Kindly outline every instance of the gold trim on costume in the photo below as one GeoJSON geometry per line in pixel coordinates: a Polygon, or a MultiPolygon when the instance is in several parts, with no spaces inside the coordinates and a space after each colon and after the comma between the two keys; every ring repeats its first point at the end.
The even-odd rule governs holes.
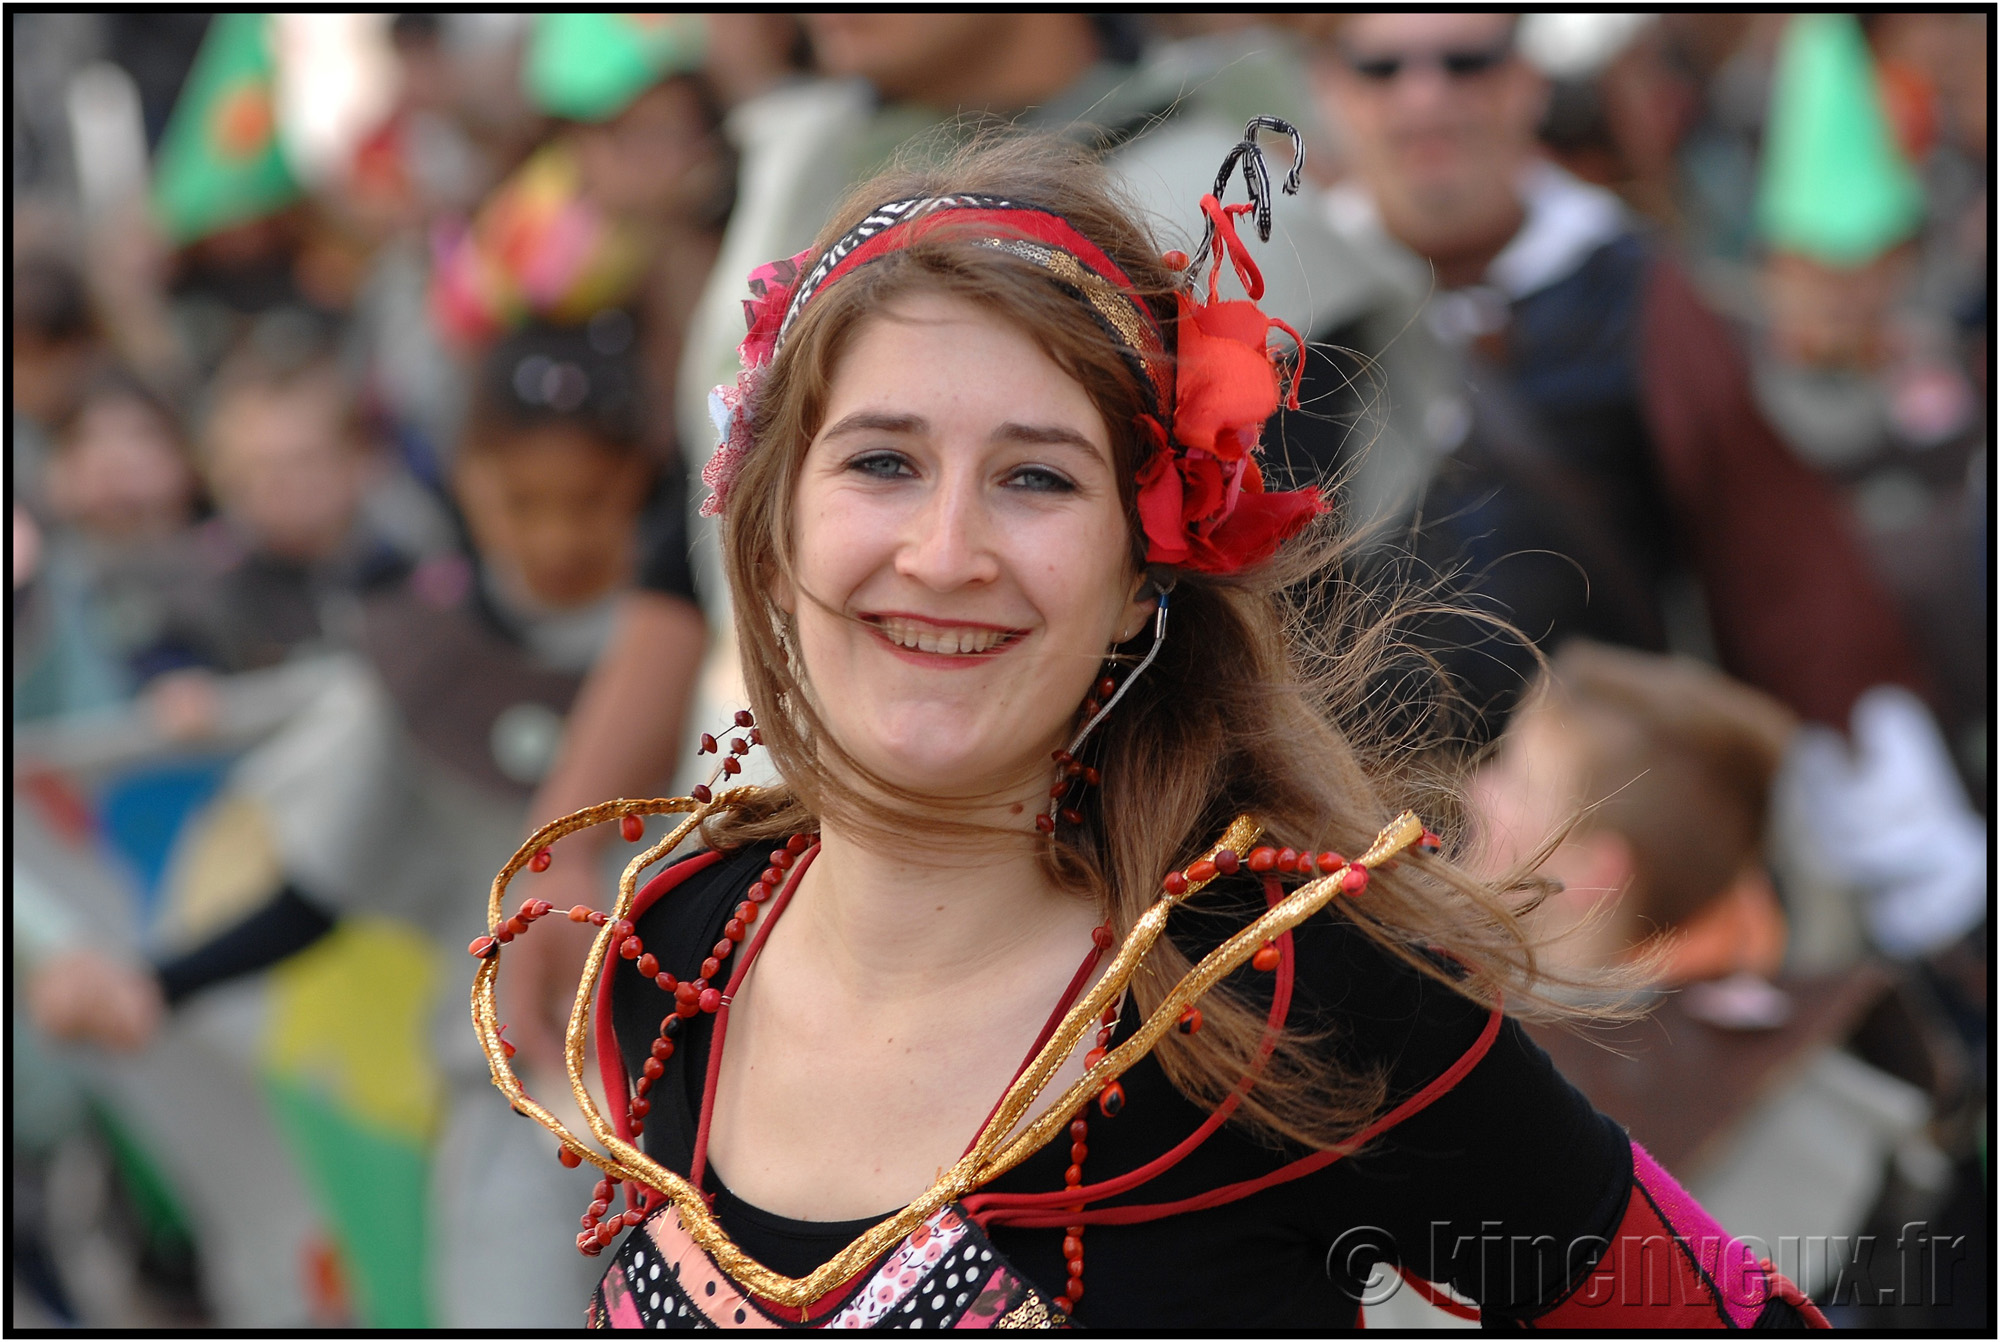
{"type": "MultiPolygon", "coordinates": [[[[739,1285],[781,1306],[803,1308],[862,1270],[936,1211],[1013,1168],[1061,1131],[1091,1098],[1144,1056],[1191,1002],[1250,958],[1262,944],[1304,921],[1337,896],[1345,867],[1303,885],[1194,965],[1125,1043],[1105,1056],[1014,1140],[1005,1140],[1107,1005],[1125,990],[1139,962],[1159,937],[1171,909],[1210,882],[1191,882],[1184,894],[1160,897],[1134,924],[1101,977],[1067,1012],[1046,1044],[1017,1078],[964,1157],[903,1210],[868,1229],[828,1261],[803,1278],[788,1278],[758,1263],[735,1245],[716,1222],[698,1188],[615,1135],[583,1082],[584,1051],[591,1006],[617,921],[629,916],[641,870],[673,851],[710,811],[756,797],[760,789],[744,786],[724,793],[705,805],[686,798],[609,801],[542,826],[520,847],[495,878],[489,898],[489,929],[496,931],[505,920],[502,903],[507,885],[534,854],[569,833],[627,815],[688,814],[667,836],[634,858],[621,876],[616,905],[591,947],[565,1034],[565,1064],[571,1088],[588,1126],[608,1157],[591,1149],[524,1091],[505,1053],[494,1004],[500,953],[483,960],[473,980],[472,1017],[496,1085],[515,1107],[553,1132],[562,1146],[610,1174],[658,1190],[672,1202],[688,1234],[739,1285]]],[[[1374,868],[1419,840],[1424,829],[1413,812],[1395,818],[1351,866],[1374,868]]],[[[1263,826],[1245,815],[1236,819],[1205,857],[1227,848],[1246,855],[1263,826]]],[[[1042,1326],[1009,1315],[1000,1326],[1042,1326]]]]}

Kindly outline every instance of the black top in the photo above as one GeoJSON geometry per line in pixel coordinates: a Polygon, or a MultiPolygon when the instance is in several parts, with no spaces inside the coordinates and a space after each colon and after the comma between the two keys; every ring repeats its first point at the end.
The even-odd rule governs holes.
{"type": "MultiPolygon", "coordinates": [[[[1354,1325],[1362,1281],[1385,1255],[1482,1302],[1489,1321],[1537,1313],[1561,1298],[1590,1262],[1565,1263],[1561,1247],[1611,1234],[1626,1206],[1632,1176],[1629,1140],[1558,1074],[1540,1048],[1508,1020],[1487,1053],[1452,1090],[1351,1157],[1231,1204],[1134,1225],[1089,1227],[1079,1324],[1149,1329],[1320,1330],[1354,1325]]],[[[1487,1024],[1488,1012],[1389,955],[1346,918],[1324,911],[1294,931],[1297,976],[1289,1023],[1309,1031],[1331,1026],[1326,1048],[1347,1068],[1386,1067],[1392,1102],[1418,1090],[1462,1057],[1487,1024]]],[[[1150,1056],[1122,1076],[1126,1107],[1115,1119],[1091,1110],[1086,1180],[1095,1183],[1144,1164],[1186,1137],[1207,1115],[1176,1092],[1150,1056]]],[[[666,894],[636,923],[639,935],[670,972],[692,974],[766,861],[762,847],[727,857],[666,894]]],[[[781,1273],[800,1277],[829,1258],[872,1222],[806,1223],[766,1213],[732,1196],[710,1177],[718,1219],[743,1251],[781,1273]]],[[[684,1174],[690,1167],[713,1018],[692,1018],[654,1093],[643,1142],[649,1156],[684,1174]]],[[[1098,1206],[1172,1201],[1261,1175],[1307,1152],[1269,1150],[1232,1122],[1151,1184],[1098,1206]]],[[[1254,879],[1218,882],[1170,920],[1169,933],[1184,950],[1200,955],[1266,907],[1254,879]]],[[[614,1022],[629,1076],[638,1074],[672,998],[620,960],[611,989],[614,1022]]],[[[1065,1288],[1060,1231],[993,1226],[992,1241],[1050,1298],[1065,1288]]],[[[1062,1188],[1068,1143],[1058,1139],[990,1186],[992,1192],[1045,1192],[1062,1188]]],[[[1227,983],[1246,997],[1268,1003],[1273,976],[1245,967],[1227,983]]],[[[1116,1039],[1136,1030],[1135,1013],[1127,1012],[1116,1039]]]]}

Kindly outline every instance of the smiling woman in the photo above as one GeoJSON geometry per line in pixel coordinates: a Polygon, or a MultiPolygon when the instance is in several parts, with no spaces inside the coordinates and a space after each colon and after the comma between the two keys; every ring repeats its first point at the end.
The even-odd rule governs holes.
{"type": "Polygon", "coordinates": [[[1410,808],[1456,815],[1376,704],[1394,632],[1294,604],[1300,578],[1339,552],[1318,491],[1266,492],[1256,454],[1287,377],[1239,218],[1268,232],[1272,185],[1256,142],[1259,119],[1206,199],[1203,256],[1160,251],[1077,150],[1034,139],[985,144],[943,167],[872,182],[804,254],[753,275],[744,376],[715,400],[725,440],[709,466],[751,700],[719,773],[762,743],[783,784],[597,807],[539,831],[496,881],[473,1006],[498,1085],[559,1135],[562,1159],[606,1170],[577,1246],[597,1255],[630,1226],[591,1308],[598,1325],[1020,1326],[1053,1322],[1214,1330],[1351,1327],[1369,1273],[1383,1261],[1521,1323],[1743,1326],[1812,1312],[1566,1083],[1503,1010],[1552,1015],[1517,915],[1523,889],[1491,888],[1458,869],[1410,808]],[[552,910],[531,898],[509,919],[500,900],[517,870],[546,868],[550,842],[587,824],[666,811],[690,818],[632,865],[611,910],[569,912],[601,927],[570,1034],[571,1081],[598,1145],[572,1135],[518,1088],[492,1008],[502,946],[552,910]],[[597,1112],[581,1075],[591,992],[610,1118],[597,1112]],[[1665,1308],[1604,1287],[1665,1272],[1677,1283],[1665,1308]],[[704,847],[637,889],[637,873],[698,827],[704,847]],[[1219,203],[1240,162],[1252,203],[1219,203]],[[1222,297],[1231,270],[1249,298],[1222,297]]]}

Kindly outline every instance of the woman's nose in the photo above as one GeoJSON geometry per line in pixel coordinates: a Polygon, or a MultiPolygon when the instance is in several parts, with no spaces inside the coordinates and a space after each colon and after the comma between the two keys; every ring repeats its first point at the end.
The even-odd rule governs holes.
{"type": "Polygon", "coordinates": [[[911,516],[911,527],[898,553],[897,572],[936,590],[947,591],[996,578],[999,565],[993,546],[994,522],[977,481],[946,479],[930,492],[923,507],[911,516]]]}

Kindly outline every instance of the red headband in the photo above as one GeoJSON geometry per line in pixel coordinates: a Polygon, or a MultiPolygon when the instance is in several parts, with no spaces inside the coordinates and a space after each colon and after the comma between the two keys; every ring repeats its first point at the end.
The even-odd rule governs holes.
{"type": "MultiPolygon", "coordinates": [[[[1257,309],[1263,279],[1235,231],[1234,219],[1256,208],[1261,232],[1268,233],[1268,193],[1247,205],[1223,207],[1213,194],[1202,199],[1212,263],[1206,303],[1196,303],[1187,284],[1178,293],[1173,347],[1131,280],[1104,251],[1060,216],[1037,206],[979,194],[915,198],[880,205],[824,252],[808,273],[799,273],[810,252],[753,271],[745,314],[749,331],[739,348],[744,368],[735,385],[714,388],[710,406],[722,440],[702,474],[711,491],[702,514],[720,514],[735,476],[752,449],[747,412],[760,382],[804,306],[830,283],[942,229],[1034,263],[1086,306],[1119,344],[1147,389],[1151,412],[1139,416],[1139,428],[1151,446],[1137,473],[1138,512],[1147,541],[1146,563],[1227,575],[1262,562],[1328,506],[1315,488],[1268,494],[1254,458],[1264,424],[1280,405],[1278,358],[1266,345],[1272,327],[1284,330],[1303,353],[1296,332],[1257,309]],[[1226,257],[1251,300],[1218,301],[1217,282],[1226,257]]],[[[1296,410],[1296,380],[1284,404],[1296,410]]]]}

